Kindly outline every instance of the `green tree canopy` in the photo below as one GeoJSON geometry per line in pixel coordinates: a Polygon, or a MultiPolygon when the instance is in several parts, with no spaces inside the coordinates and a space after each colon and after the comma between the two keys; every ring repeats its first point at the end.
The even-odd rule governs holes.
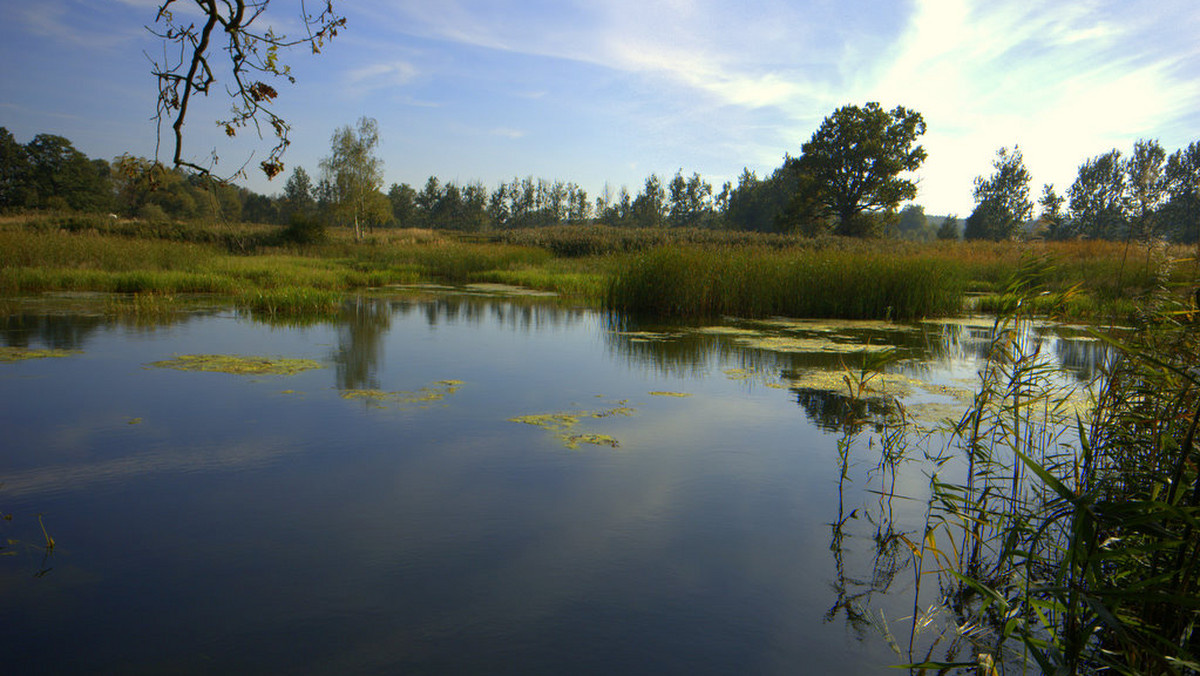
{"type": "Polygon", "coordinates": [[[335,131],[331,139],[332,154],[321,161],[323,176],[332,191],[331,200],[336,214],[345,220],[352,221],[356,237],[362,237],[362,226],[369,213],[372,217],[368,222],[375,221],[379,207],[373,193],[378,192],[383,182],[383,163],[375,154],[380,138],[376,119],[365,117],[360,118],[355,128],[344,126],[335,131]]]}
{"type": "Polygon", "coordinates": [[[798,170],[812,179],[804,184],[816,193],[813,197],[826,213],[837,219],[837,234],[861,235],[868,221],[859,217],[866,212],[894,212],[899,203],[916,197],[916,183],[899,176],[904,172],[916,171],[927,155],[922,146],[916,144],[917,138],[925,132],[926,126],[921,113],[898,106],[887,112],[876,102],[869,102],[865,106],[845,105],[825,119],[809,141],[802,146],[798,170]]]}
{"type": "Polygon", "coordinates": [[[994,172],[989,178],[976,177],[974,191],[976,208],[968,218],[964,232],[965,239],[989,239],[997,241],[1016,239],[1025,221],[1029,219],[1032,209],[1029,189],[1030,175],[1024,164],[1020,148],[1015,146],[1011,151],[1006,148],[999,149],[993,162],[994,172]]]}

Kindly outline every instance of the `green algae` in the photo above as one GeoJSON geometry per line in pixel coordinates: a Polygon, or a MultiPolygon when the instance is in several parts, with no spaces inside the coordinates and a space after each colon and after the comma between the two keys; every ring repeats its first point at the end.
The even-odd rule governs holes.
{"type": "Polygon", "coordinates": [[[852,371],[837,371],[813,370],[787,375],[788,385],[793,388],[818,390],[851,396],[864,397],[873,396],[898,399],[910,396],[916,389],[924,386],[923,382],[901,374],[889,373],[871,373],[867,379],[858,378],[852,371]]]}
{"type": "Polygon", "coordinates": [[[618,448],[620,445],[618,441],[609,435],[586,433],[588,434],[563,435],[563,444],[569,449],[574,450],[578,449],[581,443],[608,446],[612,448],[618,448]]]}
{"type": "Polygon", "coordinates": [[[669,397],[684,398],[693,396],[689,393],[665,391],[650,391],[648,394],[652,396],[669,397]]]}
{"type": "Polygon", "coordinates": [[[414,391],[386,391],[378,389],[345,389],[340,392],[341,398],[349,400],[362,400],[379,408],[387,408],[391,405],[400,408],[415,406],[419,407],[443,400],[449,395],[453,394],[464,385],[464,381],[458,380],[439,380],[428,386],[422,387],[414,391]]]}
{"type": "Polygon", "coordinates": [[[578,410],[518,416],[508,419],[508,421],[536,426],[554,433],[561,443],[570,450],[577,450],[582,443],[607,446],[617,448],[621,445],[613,436],[591,433],[574,433],[570,431],[584,419],[602,419],[617,416],[633,416],[637,410],[627,405],[627,401],[622,401],[614,408],[591,410],[578,410]]]}
{"type": "Polygon", "coordinates": [[[82,353],[76,350],[46,349],[38,349],[19,347],[6,347],[0,346],[0,362],[14,362],[34,359],[51,358],[64,358],[82,353]]]}
{"type": "Polygon", "coordinates": [[[186,371],[217,372],[245,375],[292,375],[308,370],[322,368],[321,364],[315,360],[259,357],[234,355],[179,355],[171,359],[152,362],[150,366],[186,371]]]}
{"type": "Polygon", "coordinates": [[[680,338],[683,334],[679,333],[646,331],[628,331],[626,332],[614,332],[614,335],[622,336],[631,342],[648,343],[668,341],[680,338]]]}
{"type": "Polygon", "coordinates": [[[693,329],[694,333],[724,337],[741,347],[781,353],[820,354],[882,353],[894,348],[886,344],[865,343],[854,333],[866,330],[904,332],[915,330],[910,326],[882,321],[860,320],[801,320],[771,319],[753,321],[758,328],[727,326],[710,326],[693,329]]]}

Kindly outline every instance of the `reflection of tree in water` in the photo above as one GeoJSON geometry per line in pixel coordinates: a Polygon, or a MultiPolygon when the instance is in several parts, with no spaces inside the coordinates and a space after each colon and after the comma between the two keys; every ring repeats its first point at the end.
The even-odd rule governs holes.
{"type": "Polygon", "coordinates": [[[544,299],[536,298],[506,298],[461,294],[449,294],[431,299],[425,299],[409,303],[409,307],[417,307],[424,316],[428,325],[434,327],[442,323],[450,324],[463,323],[477,325],[489,317],[498,325],[515,330],[530,331],[546,328],[557,328],[576,324],[586,316],[587,312],[578,308],[564,308],[544,299]]]}
{"type": "Polygon", "coordinates": [[[442,296],[418,300],[372,299],[360,296],[345,303],[337,324],[338,346],[332,358],[336,365],[338,387],[342,389],[379,389],[378,370],[384,356],[385,337],[391,327],[391,316],[422,315],[430,327],[463,323],[477,326],[487,318],[499,326],[527,332],[539,329],[570,325],[584,319],[586,312],[579,309],[565,309],[538,299],[502,299],[465,295],[450,294],[442,296]]]}
{"type": "Polygon", "coordinates": [[[70,350],[81,349],[86,341],[101,327],[108,322],[103,316],[89,315],[71,315],[22,314],[5,316],[0,321],[0,334],[8,347],[29,347],[32,342],[40,342],[50,348],[70,350]]]}
{"type": "Polygon", "coordinates": [[[1108,345],[1097,340],[1084,340],[1064,338],[1060,338],[1055,345],[1055,350],[1059,363],[1067,370],[1074,374],[1080,381],[1089,381],[1109,367],[1117,355],[1116,351],[1108,345]]]}
{"type": "Polygon", "coordinates": [[[338,346],[333,356],[336,367],[337,384],[340,389],[377,389],[379,385],[377,374],[379,364],[382,359],[384,337],[390,327],[391,311],[386,302],[356,297],[345,304],[337,326],[338,346]]]}
{"type": "Polygon", "coordinates": [[[831,432],[839,432],[856,433],[868,424],[874,426],[876,430],[881,428],[887,416],[895,410],[891,401],[882,397],[852,398],[844,394],[817,389],[793,387],[789,390],[804,411],[809,420],[822,429],[831,432]]]}

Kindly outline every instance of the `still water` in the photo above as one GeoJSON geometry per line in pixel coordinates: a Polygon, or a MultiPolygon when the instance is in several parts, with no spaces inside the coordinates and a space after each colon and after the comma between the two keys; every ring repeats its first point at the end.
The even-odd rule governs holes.
{"type": "MultiPolygon", "coordinates": [[[[0,537],[9,539],[0,558],[0,641],[4,673],[391,674],[896,674],[887,665],[904,663],[914,602],[912,565],[885,535],[920,529],[927,478],[915,461],[887,477],[871,437],[869,406],[848,426],[844,396],[804,384],[805,374],[856,364],[850,349],[894,344],[901,359],[888,367],[913,379],[909,399],[945,412],[970,386],[986,331],[970,324],[844,325],[727,322],[715,327],[645,327],[538,300],[449,293],[354,300],[338,320],[274,325],[221,308],[148,323],[32,307],[0,321],[0,345],[75,350],[70,356],[0,363],[0,510],[0,537]],[[323,367],[285,376],[190,372],[151,365],[186,353],[311,358],[323,367]],[[893,486],[908,499],[886,500],[879,491],[893,486]]],[[[1093,344],[1047,330],[1047,351],[1085,380],[1102,357],[1093,344]]]]}

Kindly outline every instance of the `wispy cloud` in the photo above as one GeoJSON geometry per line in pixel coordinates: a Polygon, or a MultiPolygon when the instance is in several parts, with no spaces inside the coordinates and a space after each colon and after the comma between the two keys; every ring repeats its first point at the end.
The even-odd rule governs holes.
{"type": "MultiPolygon", "coordinates": [[[[1035,181],[1057,183],[1061,189],[1073,179],[1074,170],[1083,159],[1161,128],[1165,122],[1196,110],[1200,102],[1200,88],[1194,76],[1182,77],[1176,70],[1178,53],[1158,54],[1153,36],[1164,28],[1138,21],[1126,22],[1090,3],[1031,7],[1022,3],[986,3],[963,0],[924,0],[918,4],[905,36],[889,56],[890,66],[862,88],[861,97],[899,103],[922,111],[930,127],[925,142],[931,156],[923,169],[922,200],[969,208],[971,178],[988,172],[996,148],[1020,143],[1035,181]]],[[[1196,10],[1175,19],[1196,21],[1196,10]]]]}
{"type": "Polygon", "coordinates": [[[514,140],[522,138],[526,136],[527,132],[518,129],[501,127],[492,129],[489,133],[492,135],[514,140]]]}
{"type": "Polygon", "coordinates": [[[354,69],[347,73],[347,78],[352,87],[358,90],[370,90],[402,86],[411,82],[418,76],[419,70],[412,64],[405,61],[392,61],[372,64],[354,69]]]}

